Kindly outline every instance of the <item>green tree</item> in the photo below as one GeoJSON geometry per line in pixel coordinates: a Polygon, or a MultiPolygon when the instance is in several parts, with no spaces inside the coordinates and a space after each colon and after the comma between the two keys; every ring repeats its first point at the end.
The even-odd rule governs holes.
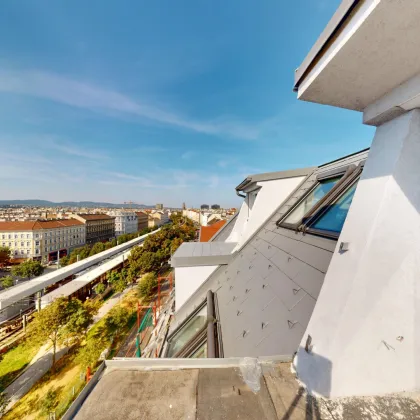
{"type": "Polygon", "coordinates": [[[81,347],[78,353],[76,358],[76,362],[81,365],[84,369],[89,366],[93,368],[97,363],[100,356],[102,352],[107,346],[107,342],[104,337],[100,336],[94,337],[88,339],[83,347],[81,347]]]}
{"type": "Polygon", "coordinates": [[[27,260],[22,263],[12,268],[12,274],[15,276],[23,277],[27,277],[29,279],[32,277],[40,276],[44,271],[44,266],[43,268],[42,264],[38,261],[27,260]]]}
{"type": "Polygon", "coordinates": [[[5,288],[5,289],[14,285],[14,278],[12,276],[8,275],[9,276],[5,276],[0,279],[0,282],[3,288],[5,288]]]}
{"type": "Polygon", "coordinates": [[[58,400],[58,391],[53,387],[51,387],[43,398],[41,402],[41,410],[44,415],[49,415],[49,413],[53,412],[58,405],[59,401],[58,400]]]}
{"type": "Polygon", "coordinates": [[[157,278],[156,274],[152,273],[148,273],[144,275],[143,275],[137,287],[138,287],[138,292],[139,296],[143,298],[148,299],[152,296],[158,284],[157,282],[157,278]]]}
{"type": "Polygon", "coordinates": [[[85,246],[76,248],[71,252],[69,262],[71,264],[77,261],[77,258],[79,258],[79,260],[82,260],[88,257],[91,249],[89,245],[83,245],[85,246]]]}
{"type": "Polygon", "coordinates": [[[2,391],[0,394],[0,418],[5,414],[6,410],[7,407],[10,401],[8,397],[2,391]]]}
{"type": "Polygon", "coordinates": [[[9,262],[11,254],[11,251],[9,247],[4,246],[0,246],[0,267],[2,267],[6,266],[9,262]]]}
{"type": "Polygon", "coordinates": [[[124,291],[128,285],[127,281],[122,277],[120,275],[120,277],[113,285],[114,290],[118,293],[124,291]]]}
{"type": "Polygon", "coordinates": [[[102,283],[98,283],[94,288],[96,294],[101,295],[106,290],[106,286],[102,283]]]}
{"type": "Polygon", "coordinates": [[[98,242],[94,244],[90,251],[89,256],[92,256],[104,251],[105,249],[105,244],[101,242],[98,242]]]}
{"type": "Polygon", "coordinates": [[[65,297],[60,297],[39,312],[35,314],[34,320],[29,325],[29,333],[31,338],[38,343],[42,344],[48,341],[52,344],[53,349],[52,360],[52,370],[55,371],[56,354],[57,346],[69,338],[77,335],[83,333],[86,329],[89,322],[87,311],[81,311],[82,303],[76,299],[69,299],[65,297]]]}
{"type": "Polygon", "coordinates": [[[70,264],[70,257],[68,256],[63,256],[62,258],[61,256],[59,261],[60,267],[64,267],[70,264]]]}
{"type": "Polygon", "coordinates": [[[119,281],[120,277],[120,275],[118,271],[114,270],[113,271],[109,271],[107,274],[107,279],[109,283],[113,286],[115,285],[115,283],[119,281]]]}
{"type": "Polygon", "coordinates": [[[80,339],[86,335],[88,327],[90,326],[93,321],[93,316],[95,313],[92,306],[86,303],[82,304],[79,300],[75,299],[71,299],[68,303],[67,308],[68,315],[64,329],[63,339],[64,337],[67,339],[72,338],[80,341],[80,339]]]}
{"type": "Polygon", "coordinates": [[[119,333],[127,324],[130,318],[130,314],[127,308],[121,306],[117,306],[110,310],[108,315],[105,320],[105,324],[107,329],[110,333],[119,333]]]}

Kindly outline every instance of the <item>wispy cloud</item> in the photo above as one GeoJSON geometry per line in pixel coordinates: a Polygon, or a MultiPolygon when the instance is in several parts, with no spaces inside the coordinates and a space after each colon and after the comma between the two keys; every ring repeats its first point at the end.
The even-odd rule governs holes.
{"type": "Polygon", "coordinates": [[[141,146],[133,149],[133,151],[140,153],[164,153],[170,151],[170,149],[165,147],[159,146],[141,146]]]}
{"type": "Polygon", "coordinates": [[[196,152],[192,150],[189,150],[182,153],[181,158],[184,160],[188,160],[192,158],[196,155],[196,152]]]}
{"type": "Polygon", "coordinates": [[[258,138],[260,126],[245,123],[241,121],[225,117],[221,117],[210,121],[199,121],[167,111],[162,108],[130,97],[121,93],[89,83],[82,82],[54,74],[36,70],[24,71],[14,71],[0,70],[0,91],[31,96],[46,99],[70,106],[111,114],[120,113],[134,116],[157,123],[211,135],[221,135],[241,139],[252,140],[258,138]]]}
{"type": "Polygon", "coordinates": [[[65,141],[55,138],[51,136],[47,136],[43,137],[43,146],[50,150],[54,150],[67,155],[74,156],[82,158],[95,160],[104,159],[108,156],[102,153],[103,152],[92,151],[87,148],[81,147],[71,142],[65,141]]]}

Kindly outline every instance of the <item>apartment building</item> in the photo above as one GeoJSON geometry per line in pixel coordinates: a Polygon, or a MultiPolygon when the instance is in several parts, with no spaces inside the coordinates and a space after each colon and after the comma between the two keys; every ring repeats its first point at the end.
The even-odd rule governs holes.
{"type": "Polygon", "coordinates": [[[73,248],[84,245],[86,241],[86,227],[81,221],[73,219],[62,219],[64,220],[44,221],[39,220],[32,221],[0,222],[0,245],[9,247],[12,251],[12,259],[33,259],[45,262],[57,260],[58,256],[66,256],[73,248]]]}
{"type": "Polygon", "coordinates": [[[91,245],[97,242],[103,242],[111,240],[115,237],[115,218],[111,216],[104,214],[75,214],[70,216],[80,221],[85,224],[86,228],[86,243],[91,245]]]}
{"type": "Polygon", "coordinates": [[[143,229],[148,227],[148,215],[144,212],[138,211],[140,212],[136,212],[138,224],[137,226],[137,230],[140,231],[143,229]]]}
{"type": "Polygon", "coordinates": [[[115,218],[115,236],[119,236],[124,234],[137,232],[138,228],[138,220],[137,215],[134,211],[118,210],[114,210],[107,213],[110,216],[115,218]]]}
{"type": "Polygon", "coordinates": [[[169,217],[167,213],[162,211],[157,211],[149,214],[148,219],[148,226],[151,227],[158,227],[163,225],[169,222],[169,217]]]}

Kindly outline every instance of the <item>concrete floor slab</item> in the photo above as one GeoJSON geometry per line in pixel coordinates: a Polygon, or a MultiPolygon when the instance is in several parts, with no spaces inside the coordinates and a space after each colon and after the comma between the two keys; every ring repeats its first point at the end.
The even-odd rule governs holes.
{"type": "Polygon", "coordinates": [[[197,420],[231,419],[254,420],[277,420],[276,412],[272,401],[264,382],[261,377],[261,389],[255,394],[243,380],[239,369],[230,368],[220,369],[215,369],[201,369],[199,375],[197,397],[197,420]]]}
{"type": "Polygon", "coordinates": [[[166,371],[136,371],[114,370],[108,372],[102,377],[80,409],[77,415],[77,420],[120,420],[160,420],[164,419],[173,420],[194,420],[196,411],[196,392],[198,377],[198,370],[166,371]]]}

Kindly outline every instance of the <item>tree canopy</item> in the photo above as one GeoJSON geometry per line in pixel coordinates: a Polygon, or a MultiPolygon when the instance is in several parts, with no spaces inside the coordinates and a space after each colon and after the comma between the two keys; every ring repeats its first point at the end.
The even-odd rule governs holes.
{"type": "Polygon", "coordinates": [[[14,278],[12,276],[8,275],[9,276],[5,276],[1,278],[0,277],[0,282],[3,288],[7,288],[13,286],[14,284],[14,278]]]}
{"type": "Polygon", "coordinates": [[[96,308],[94,308],[90,302],[85,304],[76,299],[69,299],[65,297],[60,297],[47,306],[35,315],[34,319],[29,328],[29,334],[33,340],[42,344],[49,340],[53,347],[53,355],[52,368],[55,369],[56,354],[57,346],[62,343],[71,338],[78,338],[86,333],[87,328],[91,324],[96,308]]]}
{"type": "Polygon", "coordinates": [[[12,268],[12,274],[16,276],[29,278],[39,276],[44,272],[44,268],[42,264],[38,261],[27,260],[22,263],[12,268]]]}
{"type": "Polygon", "coordinates": [[[0,267],[4,267],[5,266],[9,263],[11,254],[11,251],[9,247],[5,246],[0,246],[0,267]]]}
{"type": "Polygon", "coordinates": [[[133,248],[128,259],[129,263],[128,274],[129,279],[133,281],[141,275],[150,272],[158,272],[161,267],[167,262],[172,255],[184,241],[190,241],[196,238],[196,230],[192,221],[187,218],[181,216],[173,215],[172,220],[173,223],[162,227],[160,231],[146,238],[142,246],[138,246],[133,248]]]}

